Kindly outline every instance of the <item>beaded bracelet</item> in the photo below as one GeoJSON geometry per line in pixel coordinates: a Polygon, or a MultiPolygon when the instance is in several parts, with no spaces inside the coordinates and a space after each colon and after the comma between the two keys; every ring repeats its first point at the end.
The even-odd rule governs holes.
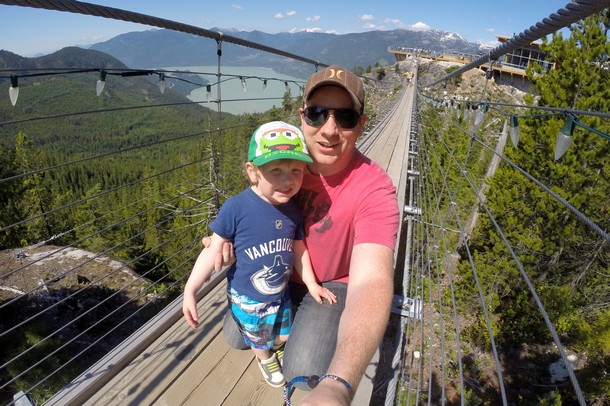
{"type": "Polygon", "coordinates": [[[353,391],[350,384],[345,380],[337,375],[331,374],[326,374],[320,377],[315,375],[309,376],[298,376],[294,378],[290,381],[286,383],[283,389],[283,395],[285,403],[285,406],[291,406],[290,398],[292,394],[292,389],[294,384],[299,382],[303,382],[307,384],[311,389],[315,388],[320,381],[327,378],[332,379],[343,384],[346,388],[351,398],[353,395],[353,391]]]}
{"type": "Polygon", "coordinates": [[[319,378],[318,382],[326,378],[332,379],[341,383],[345,386],[349,393],[350,397],[353,396],[353,391],[350,384],[347,381],[340,377],[336,375],[332,374],[325,374],[319,378]]]}
{"type": "Polygon", "coordinates": [[[297,376],[290,381],[285,384],[283,388],[283,395],[285,403],[285,406],[291,406],[290,398],[292,394],[292,388],[294,384],[300,382],[304,382],[313,388],[317,383],[316,381],[314,386],[310,385],[311,377],[305,376],[297,376]]]}

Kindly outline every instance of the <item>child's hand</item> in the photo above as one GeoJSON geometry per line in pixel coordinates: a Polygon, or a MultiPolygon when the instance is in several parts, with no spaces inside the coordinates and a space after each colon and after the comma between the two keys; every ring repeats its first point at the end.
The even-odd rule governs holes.
{"type": "Polygon", "coordinates": [[[312,296],[319,304],[323,304],[323,298],[326,298],[331,305],[337,302],[335,294],[334,294],[328,289],[316,284],[316,285],[309,288],[309,291],[312,296]]]}
{"type": "Polygon", "coordinates": [[[197,328],[199,324],[198,319],[197,308],[197,304],[194,297],[192,297],[189,295],[185,294],[184,297],[182,310],[185,318],[187,322],[193,329],[197,328]]]}

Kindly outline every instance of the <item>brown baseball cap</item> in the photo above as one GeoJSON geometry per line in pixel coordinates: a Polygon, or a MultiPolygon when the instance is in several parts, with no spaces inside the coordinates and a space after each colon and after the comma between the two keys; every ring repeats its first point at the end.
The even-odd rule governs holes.
{"type": "Polygon", "coordinates": [[[303,99],[304,103],[306,103],[315,90],[323,86],[329,85],[342,87],[349,93],[353,101],[354,109],[362,115],[365,96],[363,84],[362,80],[349,70],[338,65],[332,65],[311,75],[305,85],[303,99]]]}

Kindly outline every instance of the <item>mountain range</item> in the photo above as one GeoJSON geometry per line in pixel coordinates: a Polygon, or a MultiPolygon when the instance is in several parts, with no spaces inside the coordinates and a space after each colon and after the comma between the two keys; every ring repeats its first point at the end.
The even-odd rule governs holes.
{"type": "MultiPolygon", "coordinates": [[[[218,61],[216,40],[164,29],[155,29],[146,31],[125,33],[107,41],[90,45],[87,49],[68,47],[51,54],[33,58],[27,58],[0,49],[0,69],[84,68],[111,69],[155,69],[171,67],[205,66],[216,65],[218,61]]],[[[376,65],[388,66],[394,63],[394,55],[388,51],[389,47],[421,48],[444,53],[450,52],[474,54],[480,51],[480,45],[468,41],[458,34],[438,30],[416,31],[399,29],[390,31],[373,31],[340,35],[334,34],[307,32],[270,34],[259,31],[240,31],[215,28],[211,31],[220,31],[227,35],[274,48],[327,64],[338,64],[352,69],[358,66],[364,68],[376,65]]],[[[311,72],[311,66],[285,57],[226,42],[222,44],[221,64],[234,67],[253,66],[273,69],[277,73],[305,79],[311,72]]],[[[200,77],[194,75],[183,81],[175,81],[173,90],[187,96],[192,90],[205,84],[200,77]]],[[[157,80],[156,76],[148,79],[153,83],[157,80]]]]}
{"type": "MultiPolygon", "coordinates": [[[[480,44],[470,42],[458,34],[438,30],[416,31],[400,29],[388,31],[373,31],[340,35],[334,34],[307,32],[268,34],[260,31],[242,31],[213,28],[210,31],[218,31],[228,35],[275,48],[327,64],[339,64],[349,68],[373,66],[378,63],[386,67],[394,62],[394,58],[387,48],[393,46],[427,49],[438,52],[453,52],[475,54],[481,49],[480,44]]],[[[107,41],[91,45],[90,49],[97,50],[113,56],[131,68],[146,69],[174,66],[195,66],[216,65],[218,61],[216,42],[210,39],[164,29],[155,29],[141,32],[131,32],[117,36],[107,41]]],[[[277,72],[297,77],[306,77],[312,68],[299,61],[289,61],[283,57],[229,43],[222,43],[222,64],[229,66],[255,66],[271,68],[277,72]]]]}

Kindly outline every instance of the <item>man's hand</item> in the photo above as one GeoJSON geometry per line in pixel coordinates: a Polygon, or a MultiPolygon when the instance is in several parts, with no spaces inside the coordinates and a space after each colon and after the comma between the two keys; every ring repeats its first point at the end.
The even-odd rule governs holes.
{"type": "MultiPolygon", "coordinates": [[[[232,242],[224,242],[222,249],[222,253],[218,253],[215,258],[214,265],[214,272],[220,272],[223,267],[232,265],[236,261],[232,242]]],[[[211,241],[211,237],[207,236],[202,239],[202,244],[205,248],[209,248],[211,241]]]]}
{"type": "Polygon", "coordinates": [[[323,405],[328,406],[349,406],[350,402],[350,397],[348,392],[344,385],[330,379],[324,379],[310,392],[305,396],[300,404],[302,406],[310,405],[315,406],[323,405]]]}

